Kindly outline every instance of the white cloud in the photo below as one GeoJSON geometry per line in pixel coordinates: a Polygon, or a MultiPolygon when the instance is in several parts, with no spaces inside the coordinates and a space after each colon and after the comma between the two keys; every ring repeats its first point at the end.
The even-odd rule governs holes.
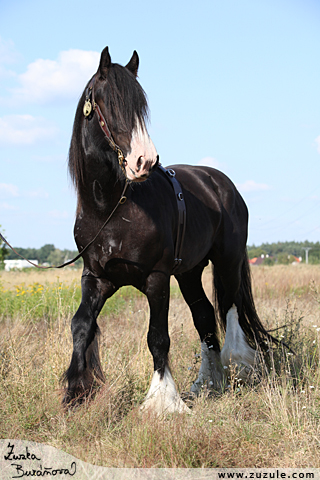
{"type": "Polygon", "coordinates": [[[53,211],[48,212],[50,218],[52,218],[56,220],[61,220],[70,218],[69,217],[69,215],[67,211],[51,210],[53,211]]]}
{"type": "Polygon", "coordinates": [[[0,202],[0,206],[1,210],[6,211],[17,210],[17,207],[11,205],[6,202],[0,202]]]}
{"type": "Polygon", "coordinates": [[[49,196],[48,192],[43,189],[44,188],[39,188],[39,189],[26,192],[26,196],[30,198],[37,198],[44,199],[49,197],[49,196]]]}
{"type": "Polygon", "coordinates": [[[31,145],[37,142],[53,138],[57,133],[57,128],[45,119],[40,117],[34,117],[30,115],[9,115],[0,118],[0,145],[31,145]]]}
{"type": "Polygon", "coordinates": [[[10,197],[18,197],[19,195],[19,190],[17,186],[16,185],[10,184],[0,183],[0,196],[1,198],[10,197]]]}
{"type": "Polygon", "coordinates": [[[79,97],[90,77],[94,74],[98,67],[100,56],[99,52],[78,50],[69,50],[60,52],[58,60],[38,59],[28,65],[26,72],[18,76],[18,80],[21,86],[12,90],[14,96],[25,102],[39,103],[42,104],[58,101],[74,100],[79,97]]]}
{"type": "Polygon", "coordinates": [[[271,188],[269,185],[261,183],[256,183],[255,181],[251,180],[247,180],[247,181],[241,184],[236,184],[237,188],[242,192],[265,191],[268,190],[272,189],[271,188]]]}
{"type": "MultiPolygon", "coordinates": [[[[0,199],[5,199],[18,197],[23,198],[47,199],[49,196],[48,192],[41,187],[35,190],[25,191],[20,191],[18,186],[12,184],[0,183],[0,199]]],[[[2,203],[2,206],[7,205],[6,209],[9,209],[9,204],[2,203]]]]}
{"type": "Polygon", "coordinates": [[[215,158],[208,156],[209,157],[205,157],[198,162],[198,165],[204,166],[208,166],[214,168],[221,168],[221,166],[217,160],[215,158]]]}
{"type": "Polygon", "coordinates": [[[315,140],[315,141],[317,145],[317,150],[320,154],[320,134],[315,140]]]}

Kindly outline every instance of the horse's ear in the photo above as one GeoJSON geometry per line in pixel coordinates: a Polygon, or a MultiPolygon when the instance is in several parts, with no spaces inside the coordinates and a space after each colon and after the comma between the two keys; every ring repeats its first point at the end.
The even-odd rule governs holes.
{"type": "Polygon", "coordinates": [[[137,76],[139,64],[139,57],[136,51],[134,51],[132,56],[129,62],[126,66],[126,67],[130,72],[134,74],[135,78],[137,76]]]}
{"type": "Polygon", "coordinates": [[[98,70],[98,71],[102,77],[105,77],[109,68],[111,64],[111,58],[109,52],[108,47],[105,47],[101,54],[99,67],[98,70]]]}

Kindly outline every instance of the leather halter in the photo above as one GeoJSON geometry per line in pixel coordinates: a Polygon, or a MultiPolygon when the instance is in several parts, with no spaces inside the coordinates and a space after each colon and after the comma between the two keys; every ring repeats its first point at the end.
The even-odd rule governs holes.
{"type": "Polygon", "coordinates": [[[87,120],[91,119],[94,113],[96,112],[98,117],[98,121],[99,125],[105,136],[112,150],[116,152],[118,156],[118,161],[121,168],[124,174],[126,175],[124,164],[126,162],[125,157],[121,149],[115,142],[108,127],[106,120],[99,106],[95,101],[94,89],[95,79],[96,76],[94,75],[89,84],[87,88],[85,93],[86,97],[85,102],[83,109],[83,114],[87,120]]]}

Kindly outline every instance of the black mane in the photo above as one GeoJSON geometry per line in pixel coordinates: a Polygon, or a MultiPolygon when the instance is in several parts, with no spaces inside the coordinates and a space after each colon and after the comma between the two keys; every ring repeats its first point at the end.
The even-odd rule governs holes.
{"type": "Polygon", "coordinates": [[[149,112],[146,95],[140,84],[138,83],[133,74],[123,67],[117,64],[112,64],[106,79],[105,98],[105,104],[107,112],[110,113],[109,119],[114,123],[109,126],[117,133],[131,132],[135,129],[138,121],[142,127],[147,120],[149,112]]]}
{"type": "MultiPolygon", "coordinates": [[[[149,111],[146,94],[143,89],[134,76],[128,69],[117,64],[111,64],[105,79],[99,76],[99,70],[96,74],[99,78],[102,87],[98,88],[102,93],[103,100],[107,114],[107,122],[112,135],[117,135],[128,132],[132,133],[139,124],[142,128],[148,120],[149,111]]],[[[84,182],[85,173],[83,141],[82,143],[83,125],[86,120],[83,114],[83,108],[85,100],[85,92],[91,80],[90,79],[79,101],[76,111],[69,153],[69,159],[68,163],[69,173],[77,191],[84,182]]],[[[107,142],[101,137],[101,133],[99,130],[99,140],[97,137],[97,146],[101,140],[103,144],[101,154],[105,151],[107,142]]],[[[93,118],[88,121],[95,121],[93,118]]]]}

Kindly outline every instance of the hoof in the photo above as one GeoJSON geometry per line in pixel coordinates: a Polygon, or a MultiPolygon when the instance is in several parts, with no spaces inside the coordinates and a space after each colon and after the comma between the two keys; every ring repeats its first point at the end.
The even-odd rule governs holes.
{"type": "Polygon", "coordinates": [[[163,378],[161,380],[159,372],[154,372],[154,373],[150,388],[146,398],[140,408],[140,412],[152,412],[159,416],[164,414],[179,413],[191,413],[191,411],[183,401],[177,391],[169,369],[166,367],[163,378]]]}
{"type": "Polygon", "coordinates": [[[68,409],[72,409],[80,406],[92,400],[95,396],[98,390],[98,385],[93,385],[89,388],[85,389],[81,386],[73,389],[66,389],[62,400],[62,404],[63,408],[68,409]]]}
{"type": "Polygon", "coordinates": [[[66,410],[70,410],[80,406],[86,402],[89,398],[91,396],[87,394],[90,392],[79,392],[78,394],[74,392],[66,391],[63,397],[62,402],[62,407],[66,410]]]}
{"type": "Polygon", "coordinates": [[[193,384],[190,389],[192,394],[199,395],[205,390],[221,392],[223,389],[226,381],[224,372],[222,366],[220,356],[220,352],[214,350],[208,347],[206,343],[202,341],[201,346],[201,359],[202,359],[197,380],[193,384]]]}
{"type": "Polygon", "coordinates": [[[179,413],[179,414],[183,413],[190,414],[192,413],[190,409],[184,402],[180,397],[177,397],[168,401],[160,395],[155,396],[147,398],[143,403],[140,408],[140,412],[143,413],[149,412],[154,413],[158,416],[175,413],[179,413]]]}

